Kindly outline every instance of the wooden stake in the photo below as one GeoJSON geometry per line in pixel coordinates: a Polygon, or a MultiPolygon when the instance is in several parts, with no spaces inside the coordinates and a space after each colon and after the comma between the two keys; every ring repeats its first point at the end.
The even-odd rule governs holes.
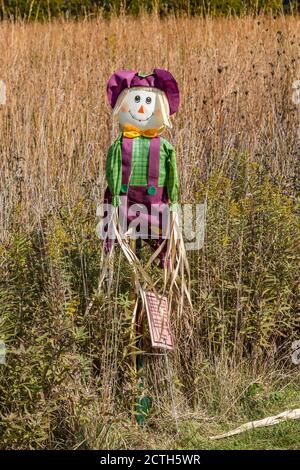
{"type": "MultiPolygon", "coordinates": [[[[132,287],[130,293],[130,298],[132,301],[132,312],[135,313],[135,320],[132,325],[132,351],[133,371],[134,371],[132,384],[133,396],[132,413],[136,421],[139,425],[143,425],[145,421],[145,418],[151,406],[151,401],[149,397],[142,395],[144,394],[139,392],[143,392],[143,386],[144,382],[141,376],[143,365],[143,354],[137,354],[137,349],[141,349],[141,338],[143,331],[142,321],[143,311],[142,305],[137,305],[137,295],[135,289],[136,283],[135,274],[133,271],[132,278],[132,287]],[[136,307],[136,312],[134,312],[136,307]]],[[[138,257],[140,256],[141,240],[130,240],[130,246],[132,250],[138,257]]]]}

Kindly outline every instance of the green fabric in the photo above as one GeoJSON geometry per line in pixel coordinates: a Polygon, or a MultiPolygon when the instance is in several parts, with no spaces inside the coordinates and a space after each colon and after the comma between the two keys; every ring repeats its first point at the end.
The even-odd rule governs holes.
{"type": "MultiPolygon", "coordinates": [[[[179,187],[176,160],[176,153],[174,148],[165,138],[161,137],[160,142],[160,162],[158,186],[166,186],[171,204],[170,208],[174,210],[178,201],[178,195],[179,187]]],[[[150,138],[141,136],[133,139],[131,174],[129,185],[140,186],[148,186],[148,167],[150,138]]],[[[118,206],[120,203],[119,195],[121,190],[122,176],[122,153],[121,134],[109,148],[106,164],[106,176],[109,188],[113,197],[112,202],[114,206],[118,206]]]]}
{"type": "Polygon", "coordinates": [[[109,149],[107,158],[106,163],[106,176],[109,188],[111,192],[112,196],[112,205],[116,207],[120,205],[120,198],[119,196],[121,188],[122,176],[122,150],[120,136],[109,149]]]}

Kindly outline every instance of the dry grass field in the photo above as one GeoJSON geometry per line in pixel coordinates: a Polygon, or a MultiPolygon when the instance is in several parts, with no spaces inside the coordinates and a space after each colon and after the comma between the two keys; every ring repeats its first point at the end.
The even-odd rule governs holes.
{"type": "MultiPolygon", "coordinates": [[[[0,448],[29,448],[212,448],[207,436],[267,414],[299,406],[299,366],[291,364],[291,343],[299,338],[299,174],[299,105],[293,97],[293,83],[300,78],[300,17],[184,18],[159,19],[156,15],[76,22],[59,20],[49,23],[0,23],[0,78],[6,85],[6,104],[0,106],[0,337],[7,347],[6,364],[0,364],[0,448]],[[177,349],[166,365],[164,358],[149,359],[147,387],[153,399],[152,411],[143,430],[134,426],[131,414],[132,385],[129,354],[130,304],[128,297],[130,272],[121,256],[117,257],[112,297],[97,292],[101,245],[95,234],[97,202],[101,201],[105,185],[104,164],[112,136],[111,112],[106,99],[106,83],[113,70],[124,68],[148,72],[156,67],[167,68],[177,77],[181,92],[181,106],[166,137],[176,146],[183,202],[202,202],[206,196],[208,205],[205,247],[189,254],[192,276],[193,315],[188,311],[174,321],[177,349]]],[[[238,448],[300,448],[296,423],[287,428],[268,429],[267,434],[251,435],[217,445],[238,448]]]]}

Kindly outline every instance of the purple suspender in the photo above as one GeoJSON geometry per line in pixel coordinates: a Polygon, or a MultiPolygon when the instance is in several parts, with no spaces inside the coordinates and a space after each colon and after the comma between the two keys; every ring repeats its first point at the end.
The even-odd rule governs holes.
{"type": "Polygon", "coordinates": [[[159,173],[160,159],[160,138],[159,136],[151,139],[149,153],[149,158],[148,181],[148,188],[153,187],[156,189],[158,186],[159,173]]]}
{"type": "MultiPolygon", "coordinates": [[[[160,137],[158,136],[150,139],[149,157],[148,180],[148,186],[149,194],[154,194],[157,192],[153,190],[150,192],[150,188],[155,188],[155,190],[158,186],[159,173],[160,159],[160,137]]],[[[129,138],[125,138],[123,135],[122,140],[122,186],[125,190],[125,186],[129,184],[130,180],[131,173],[132,151],[133,143],[133,139],[129,138]]],[[[127,186],[126,186],[126,190],[121,192],[127,192],[127,186]]]]}
{"type": "MultiPolygon", "coordinates": [[[[130,179],[131,171],[132,151],[133,143],[133,139],[129,138],[125,138],[123,135],[122,140],[122,185],[128,185],[130,179]]],[[[123,192],[127,192],[127,189],[126,191],[123,192]]]]}

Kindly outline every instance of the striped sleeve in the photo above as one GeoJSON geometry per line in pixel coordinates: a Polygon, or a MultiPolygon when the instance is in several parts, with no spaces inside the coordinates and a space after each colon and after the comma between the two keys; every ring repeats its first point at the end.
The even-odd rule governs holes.
{"type": "Polygon", "coordinates": [[[167,181],[167,186],[168,194],[170,201],[170,210],[176,211],[178,205],[179,199],[179,184],[177,167],[176,158],[176,152],[173,146],[172,147],[170,143],[168,151],[168,158],[167,181]]]}
{"type": "Polygon", "coordinates": [[[109,149],[106,162],[106,177],[108,185],[112,195],[112,205],[116,207],[120,206],[120,194],[122,178],[122,161],[121,140],[119,136],[109,149]]]}

